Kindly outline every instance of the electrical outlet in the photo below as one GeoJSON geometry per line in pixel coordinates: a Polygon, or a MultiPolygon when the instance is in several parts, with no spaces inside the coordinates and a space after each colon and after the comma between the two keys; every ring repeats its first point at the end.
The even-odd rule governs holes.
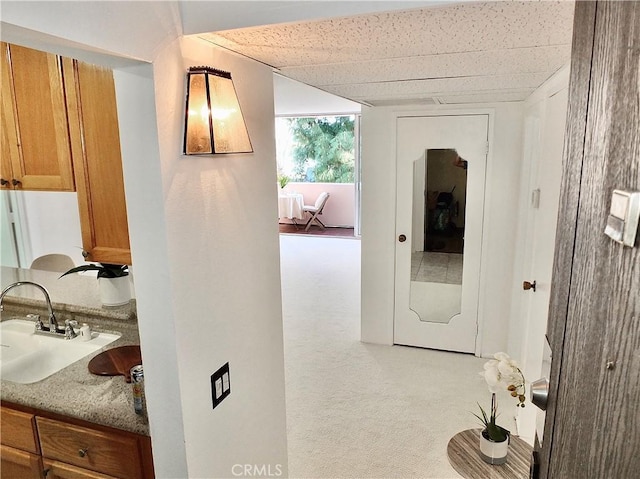
{"type": "Polygon", "coordinates": [[[228,362],[214,373],[211,376],[212,404],[214,408],[231,393],[230,382],[229,364],[228,362]]]}

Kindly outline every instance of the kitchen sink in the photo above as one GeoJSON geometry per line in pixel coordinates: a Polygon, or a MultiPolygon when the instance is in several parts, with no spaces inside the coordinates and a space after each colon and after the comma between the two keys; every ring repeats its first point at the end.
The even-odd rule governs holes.
{"type": "Polygon", "coordinates": [[[101,332],[92,332],[92,339],[86,342],[79,336],[73,339],[68,340],[63,337],[36,334],[34,322],[21,319],[12,319],[0,322],[0,379],[23,384],[35,383],[42,380],[118,339],[121,335],[101,332]]]}

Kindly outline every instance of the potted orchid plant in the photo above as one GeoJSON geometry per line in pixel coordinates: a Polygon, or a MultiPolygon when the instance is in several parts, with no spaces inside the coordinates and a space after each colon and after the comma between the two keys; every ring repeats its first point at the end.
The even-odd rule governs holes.
{"type": "Polygon", "coordinates": [[[509,431],[495,422],[498,415],[497,408],[497,398],[496,393],[502,390],[508,391],[517,401],[517,407],[524,407],[526,387],[524,376],[517,363],[505,353],[499,352],[494,355],[494,359],[487,361],[484,366],[484,371],[480,373],[484,378],[492,395],[491,400],[491,408],[488,413],[479,405],[481,415],[474,414],[481,422],[484,427],[480,435],[480,451],[482,459],[491,464],[502,464],[506,462],[509,442],[509,431]]]}

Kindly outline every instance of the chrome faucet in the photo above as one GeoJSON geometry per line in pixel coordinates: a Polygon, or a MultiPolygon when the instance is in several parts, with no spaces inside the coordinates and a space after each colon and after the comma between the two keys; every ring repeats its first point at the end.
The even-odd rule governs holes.
{"type": "Polygon", "coordinates": [[[48,326],[43,325],[42,320],[41,322],[38,315],[29,315],[29,317],[36,317],[36,323],[35,328],[37,333],[38,331],[56,334],[65,334],[65,328],[60,329],[59,327],[53,311],[52,305],[48,291],[41,285],[37,283],[28,281],[21,281],[10,284],[0,294],[0,311],[3,311],[2,302],[6,294],[12,289],[19,286],[30,285],[35,287],[41,290],[45,297],[48,310],[48,326]]]}

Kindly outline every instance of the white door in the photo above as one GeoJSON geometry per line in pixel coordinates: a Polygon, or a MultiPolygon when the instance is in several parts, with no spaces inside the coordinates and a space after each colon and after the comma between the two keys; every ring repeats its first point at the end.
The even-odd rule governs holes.
{"type": "Polygon", "coordinates": [[[396,254],[394,343],[429,348],[474,353],[476,346],[484,198],[489,116],[485,114],[474,115],[405,117],[397,118],[396,254]],[[466,187],[455,178],[465,176],[466,187]],[[436,164],[442,166],[443,170],[434,170],[436,164]]]}
{"type": "MultiPolygon", "coordinates": [[[[552,94],[531,113],[532,119],[525,124],[527,160],[531,163],[531,173],[529,187],[531,198],[528,211],[523,274],[521,281],[536,282],[536,288],[522,291],[522,303],[521,316],[527,320],[522,329],[522,351],[521,355],[525,362],[522,366],[526,377],[533,381],[543,375],[543,362],[548,359],[544,354],[549,306],[561,179],[562,173],[562,162],[568,93],[565,85],[561,90],[552,94]],[[536,122],[536,117],[543,119],[536,122]]],[[[544,427],[544,414],[536,408],[528,408],[519,412],[519,431],[532,441],[534,429],[538,429],[538,436],[541,441],[544,427]]]]}

